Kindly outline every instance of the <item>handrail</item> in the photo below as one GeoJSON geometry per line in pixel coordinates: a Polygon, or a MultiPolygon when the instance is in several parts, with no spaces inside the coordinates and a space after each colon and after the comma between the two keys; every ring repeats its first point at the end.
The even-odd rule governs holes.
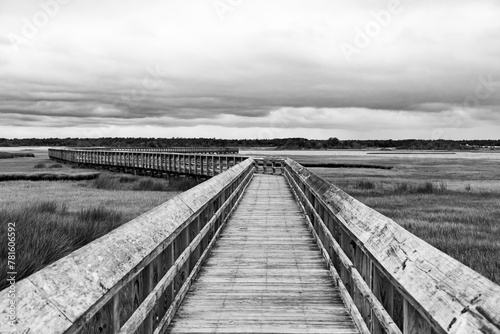
{"type": "MultiPolygon", "coordinates": [[[[203,262],[216,240],[218,234],[235,207],[254,174],[253,159],[248,159],[224,172],[170,200],[17,283],[17,326],[11,329],[26,333],[84,333],[89,332],[134,333],[137,328],[147,333],[158,332],[167,326],[203,262]]],[[[9,302],[5,289],[0,294],[0,309],[6,310],[9,302]]],[[[0,323],[8,324],[7,313],[0,313],[0,323]]]]}
{"type": "Polygon", "coordinates": [[[345,287],[371,333],[454,333],[459,334],[500,333],[500,287],[474,271],[410,233],[390,219],[364,205],[291,159],[285,159],[285,176],[302,204],[325,256],[333,269],[345,287]],[[396,295],[402,296],[403,304],[398,306],[396,295]]]}
{"type": "Polygon", "coordinates": [[[61,162],[77,164],[81,166],[91,166],[101,168],[116,168],[128,172],[158,173],[159,174],[167,173],[209,177],[222,173],[223,171],[248,158],[239,155],[225,154],[188,153],[148,152],[101,150],[88,150],[68,148],[49,148],[48,153],[50,159],[61,162]]]}
{"type": "Polygon", "coordinates": [[[93,151],[93,150],[116,151],[124,151],[147,152],[154,152],[177,153],[198,153],[221,154],[239,154],[239,147],[157,147],[153,148],[149,147],[73,147],[67,149],[82,150],[93,151]]]}
{"type": "Polygon", "coordinates": [[[337,242],[322,219],[297,183],[291,176],[289,171],[285,171],[285,177],[291,186],[295,196],[303,211],[311,213],[321,229],[321,233],[328,238],[324,243],[318,235],[310,218],[306,214],[306,219],[310,226],[312,232],[323,254],[335,280],[343,294],[344,299],[348,299],[347,304],[351,304],[353,312],[351,311],[354,320],[363,333],[369,331],[360,314],[346,288],[341,278],[335,269],[330,255],[325,251],[327,248],[325,244],[331,243],[331,246],[346,269],[352,278],[358,289],[370,306],[378,320],[387,334],[401,334],[401,330],[396,325],[381,303],[377,299],[359,272],[337,242]],[[302,205],[306,205],[307,209],[302,205]]]}
{"type": "Polygon", "coordinates": [[[254,161],[254,166],[257,173],[282,175],[284,172],[285,160],[281,158],[265,156],[261,157],[252,157],[254,161]]]}

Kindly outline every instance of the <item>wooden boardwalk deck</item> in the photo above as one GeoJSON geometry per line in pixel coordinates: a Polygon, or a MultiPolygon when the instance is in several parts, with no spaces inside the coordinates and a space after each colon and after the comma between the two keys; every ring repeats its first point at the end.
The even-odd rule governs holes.
{"type": "Polygon", "coordinates": [[[234,214],[223,232],[209,259],[202,269],[166,333],[358,333],[356,328],[340,297],[340,293],[334,285],[318,248],[308,230],[304,216],[300,210],[283,176],[256,174],[234,214]]]}

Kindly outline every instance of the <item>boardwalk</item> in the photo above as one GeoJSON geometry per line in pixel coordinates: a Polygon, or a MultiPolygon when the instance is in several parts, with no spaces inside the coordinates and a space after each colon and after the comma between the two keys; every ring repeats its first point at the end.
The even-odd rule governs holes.
{"type": "Polygon", "coordinates": [[[255,175],[242,200],[201,272],[176,315],[167,332],[172,333],[358,333],[326,268],[319,250],[307,228],[305,220],[283,176],[255,175]]]}
{"type": "Polygon", "coordinates": [[[0,292],[0,331],[49,334],[72,333],[264,333],[352,333],[374,334],[431,333],[468,334],[500,333],[500,286],[411,234],[395,222],[361,203],[292,159],[200,154],[196,153],[130,152],[107,150],[88,151],[64,148],[49,150],[51,159],[67,163],[161,176],[181,175],[202,176],[208,180],[138,217],[15,284],[16,302],[14,309],[11,298],[13,286],[0,292]],[[309,231],[308,224],[313,221],[315,231],[309,231]],[[307,216],[301,212],[302,205],[307,209],[307,216]],[[298,197],[297,203],[291,188],[298,197]]]}

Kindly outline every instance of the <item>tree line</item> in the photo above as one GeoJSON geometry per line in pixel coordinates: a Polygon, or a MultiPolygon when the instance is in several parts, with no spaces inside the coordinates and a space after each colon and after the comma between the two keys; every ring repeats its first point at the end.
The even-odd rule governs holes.
{"type": "Polygon", "coordinates": [[[347,149],[399,149],[422,150],[468,150],[488,148],[495,148],[500,149],[500,140],[428,140],[416,139],[394,140],[343,140],[333,137],[326,140],[299,138],[259,139],[232,139],[198,138],[117,138],[108,137],[104,138],[42,138],[10,139],[0,138],[0,147],[35,146],[57,146],[80,147],[149,147],[153,148],[170,147],[242,147],[246,148],[255,147],[274,149],[347,149]]]}

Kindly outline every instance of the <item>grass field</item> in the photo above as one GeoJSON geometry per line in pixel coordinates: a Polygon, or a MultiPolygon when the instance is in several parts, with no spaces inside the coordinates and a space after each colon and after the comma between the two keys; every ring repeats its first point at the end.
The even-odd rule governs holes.
{"type": "MultiPolygon", "coordinates": [[[[15,157],[7,159],[1,159],[0,164],[0,175],[3,173],[36,173],[45,172],[54,173],[56,172],[70,174],[88,173],[90,169],[79,168],[75,168],[70,165],[56,163],[48,158],[47,151],[46,149],[40,149],[35,148],[31,149],[26,149],[15,151],[10,151],[5,153],[12,154],[30,154],[35,156],[33,157],[15,157]]],[[[1,147],[0,151],[4,151],[1,147]]]]}
{"type": "MultiPolygon", "coordinates": [[[[198,183],[189,179],[155,179],[124,174],[118,174],[99,171],[99,176],[91,180],[61,181],[29,181],[25,180],[0,182],[0,236],[6,240],[8,223],[16,223],[17,255],[16,266],[18,281],[93,240],[177,195],[182,191],[194,186],[198,183]]],[[[79,174],[97,172],[90,169],[75,169],[63,164],[59,167],[50,167],[53,163],[43,153],[35,153],[35,158],[16,158],[0,160],[0,179],[9,174],[39,174],[41,169],[45,173],[57,175],[64,173],[77,177],[79,174]],[[45,167],[33,168],[38,163],[44,163],[45,167]]],[[[0,265],[0,290],[6,286],[5,276],[7,271],[5,260],[0,265]]],[[[2,242],[0,248],[0,258],[7,258],[7,242],[2,242]]]]}
{"type": "MultiPolygon", "coordinates": [[[[377,155],[355,156],[330,155],[326,154],[311,156],[299,155],[290,157],[302,163],[323,164],[369,165],[388,167],[392,169],[358,168],[310,168],[316,173],[374,209],[393,219],[411,232],[500,285],[500,159],[471,159],[455,158],[452,154],[447,158],[437,158],[399,157],[395,155],[377,155]]],[[[69,252],[68,248],[61,248],[57,245],[50,246],[50,240],[69,240],[60,233],[73,236],[69,244],[79,245],[79,232],[85,241],[89,234],[96,236],[154,207],[179,193],[165,190],[182,190],[193,185],[178,180],[170,184],[164,180],[137,177],[129,175],[110,174],[101,176],[94,180],[48,182],[12,181],[0,182],[0,224],[2,229],[11,220],[21,221],[18,241],[31,252],[37,249],[55,249],[60,256],[69,252]],[[82,226],[92,226],[96,233],[81,230],[82,226]],[[32,236],[44,234],[43,242],[39,242],[32,236]],[[88,217],[93,217],[97,224],[89,222],[88,217]]],[[[60,168],[49,166],[55,163],[47,159],[46,152],[34,150],[35,158],[16,158],[0,160],[0,174],[17,172],[28,173],[40,172],[57,173],[63,172],[75,174],[92,171],[88,169],[75,169],[63,164],[60,168]],[[45,167],[33,168],[37,164],[45,164],[45,167]]],[[[49,260],[29,262],[30,253],[19,263],[26,263],[26,275],[57,259],[46,250],[34,254],[49,260]]],[[[0,248],[0,254],[3,259],[5,248],[0,248]]],[[[0,266],[0,275],[6,271],[0,266]]]]}
{"type": "Polygon", "coordinates": [[[15,153],[7,152],[0,151],[0,159],[9,159],[14,158],[31,157],[35,158],[34,154],[30,153],[23,153],[19,152],[15,153]]]}
{"type": "Polygon", "coordinates": [[[297,161],[306,163],[330,162],[350,164],[366,163],[394,167],[390,170],[355,168],[310,168],[316,173],[372,208],[391,218],[411,232],[500,285],[500,175],[499,160],[436,159],[432,158],[419,159],[388,157],[368,157],[364,159],[357,157],[314,157],[294,156],[297,161]]]}

